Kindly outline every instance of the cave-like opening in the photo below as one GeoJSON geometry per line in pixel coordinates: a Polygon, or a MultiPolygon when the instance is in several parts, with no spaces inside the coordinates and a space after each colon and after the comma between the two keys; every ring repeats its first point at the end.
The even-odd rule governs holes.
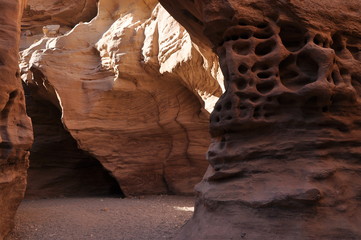
{"type": "Polygon", "coordinates": [[[34,143],[30,151],[30,166],[28,170],[28,182],[26,194],[26,198],[39,198],[72,197],[109,196],[124,197],[123,193],[114,177],[103,167],[99,161],[84,151],[78,148],[76,141],[69,132],[65,130],[61,120],[61,113],[58,108],[48,101],[33,96],[30,89],[24,84],[26,99],[27,112],[31,119],[33,124],[34,134],[34,143]]]}

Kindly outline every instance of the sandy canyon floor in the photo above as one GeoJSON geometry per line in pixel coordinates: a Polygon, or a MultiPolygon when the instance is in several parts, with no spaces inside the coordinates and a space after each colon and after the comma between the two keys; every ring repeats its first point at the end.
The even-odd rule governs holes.
{"type": "Polygon", "coordinates": [[[133,240],[171,239],[176,235],[182,226],[193,215],[194,197],[166,196],[147,196],[139,198],[127,198],[123,199],[119,198],[102,197],[92,198],[66,198],[34,200],[27,200],[23,201],[17,213],[15,229],[8,240],[86,240],[90,239],[99,240],[122,240],[135,239],[133,240]]]}

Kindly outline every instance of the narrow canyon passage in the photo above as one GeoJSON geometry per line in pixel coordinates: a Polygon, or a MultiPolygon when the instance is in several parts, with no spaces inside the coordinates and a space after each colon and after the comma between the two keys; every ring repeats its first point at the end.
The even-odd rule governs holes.
{"type": "Polygon", "coordinates": [[[137,239],[217,240],[232,239],[265,240],[361,240],[361,1],[323,0],[158,0],[0,0],[0,240],[102,240],[137,239]],[[24,94],[21,82],[26,85],[24,94]]]}

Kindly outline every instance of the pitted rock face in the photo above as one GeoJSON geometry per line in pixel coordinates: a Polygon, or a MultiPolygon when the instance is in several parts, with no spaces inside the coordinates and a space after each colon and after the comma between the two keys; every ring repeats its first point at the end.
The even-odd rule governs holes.
{"type": "Polygon", "coordinates": [[[242,132],[242,128],[254,128],[271,125],[276,123],[301,122],[311,119],[324,119],[339,115],[341,106],[357,106],[360,99],[360,78],[361,74],[360,51],[361,41],[338,33],[334,34],[309,30],[291,21],[276,21],[270,20],[254,24],[248,24],[243,20],[239,20],[239,25],[230,27],[223,33],[223,40],[217,48],[217,52],[220,58],[221,67],[225,76],[226,91],[217,104],[211,116],[211,132],[216,141],[212,144],[208,154],[210,163],[215,167],[223,163],[225,155],[229,155],[228,149],[224,149],[229,133],[242,132]],[[219,164],[218,156],[222,156],[219,164]]]}
{"type": "Polygon", "coordinates": [[[360,239],[360,201],[361,177],[360,173],[361,141],[360,87],[361,73],[361,22],[361,1],[287,0],[228,0],[224,1],[210,0],[178,1],[160,0],[164,7],[200,41],[206,43],[217,52],[225,79],[225,92],[218,101],[211,116],[210,132],[213,138],[208,153],[210,166],[201,183],[196,186],[198,197],[194,216],[182,230],[179,239],[360,239]]]}
{"type": "MultiPolygon", "coordinates": [[[[341,77],[340,68],[343,64],[336,61],[334,51],[330,46],[331,38],[322,41],[321,35],[310,32],[287,23],[283,23],[279,26],[274,23],[262,23],[258,26],[238,26],[232,27],[226,31],[223,45],[217,49],[221,57],[223,70],[227,74],[229,94],[237,95],[237,99],[230,102],[223,100],[226,109],[228,105],[234,105],[234,111],[240,110],[238,116],[241,124],[245,121],[257,121],[270,122],[279,121],[281,113],[288,114],[281,108],[292,105],[302,107],[312,103],[312,107],[328,108],[332,104],[336,104],[332,98],[337,94],[343,100],[354,103],[356,99],[356,93],[350,81],[341,77]],[[293,31],[297,31],[296,35],[293,31]]],[[[217,114],[213,113],[215,118],[212,122],[215,126],[221,121],[217,121],[217,114]]],[[[222,104],[218,103],[217,109],[222,110],[222,104]]]]}

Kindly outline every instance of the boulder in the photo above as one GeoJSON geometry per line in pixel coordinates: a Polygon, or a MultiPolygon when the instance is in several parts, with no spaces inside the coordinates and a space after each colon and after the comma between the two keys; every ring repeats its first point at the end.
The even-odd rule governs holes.
{"type": "Polygon", "coordinates": [[[198,197],[194,216],[183,229],[178,239],[300,239],[361,239],[361,233],[361,161],[361,123],[361,24],[360,1],[292,0],[271,1],[267,0],[224,1],[210,0],[181,1],[161,0],[162,5],[193,35],[217,52],[225,79],[226,91],[220,98],[211,116],[210,131],[213,139],[208,152],[209,167],[202,181],[196,188],[198,197]]]}
{"type": "Polygon", "coordinates": [[[20,34],[20,21],[22,12],[24,5],[24,1],[18,0],[0,0],[0,103],[0,239],[4,239],[14,225],[14,219],[15,213],[24,195],[26,184],[26,171],[28,167],[28,151],[32,142],[32,128],[30,120],[26,115],[24,97],[18,67],[18,50],[20,34]]]}

